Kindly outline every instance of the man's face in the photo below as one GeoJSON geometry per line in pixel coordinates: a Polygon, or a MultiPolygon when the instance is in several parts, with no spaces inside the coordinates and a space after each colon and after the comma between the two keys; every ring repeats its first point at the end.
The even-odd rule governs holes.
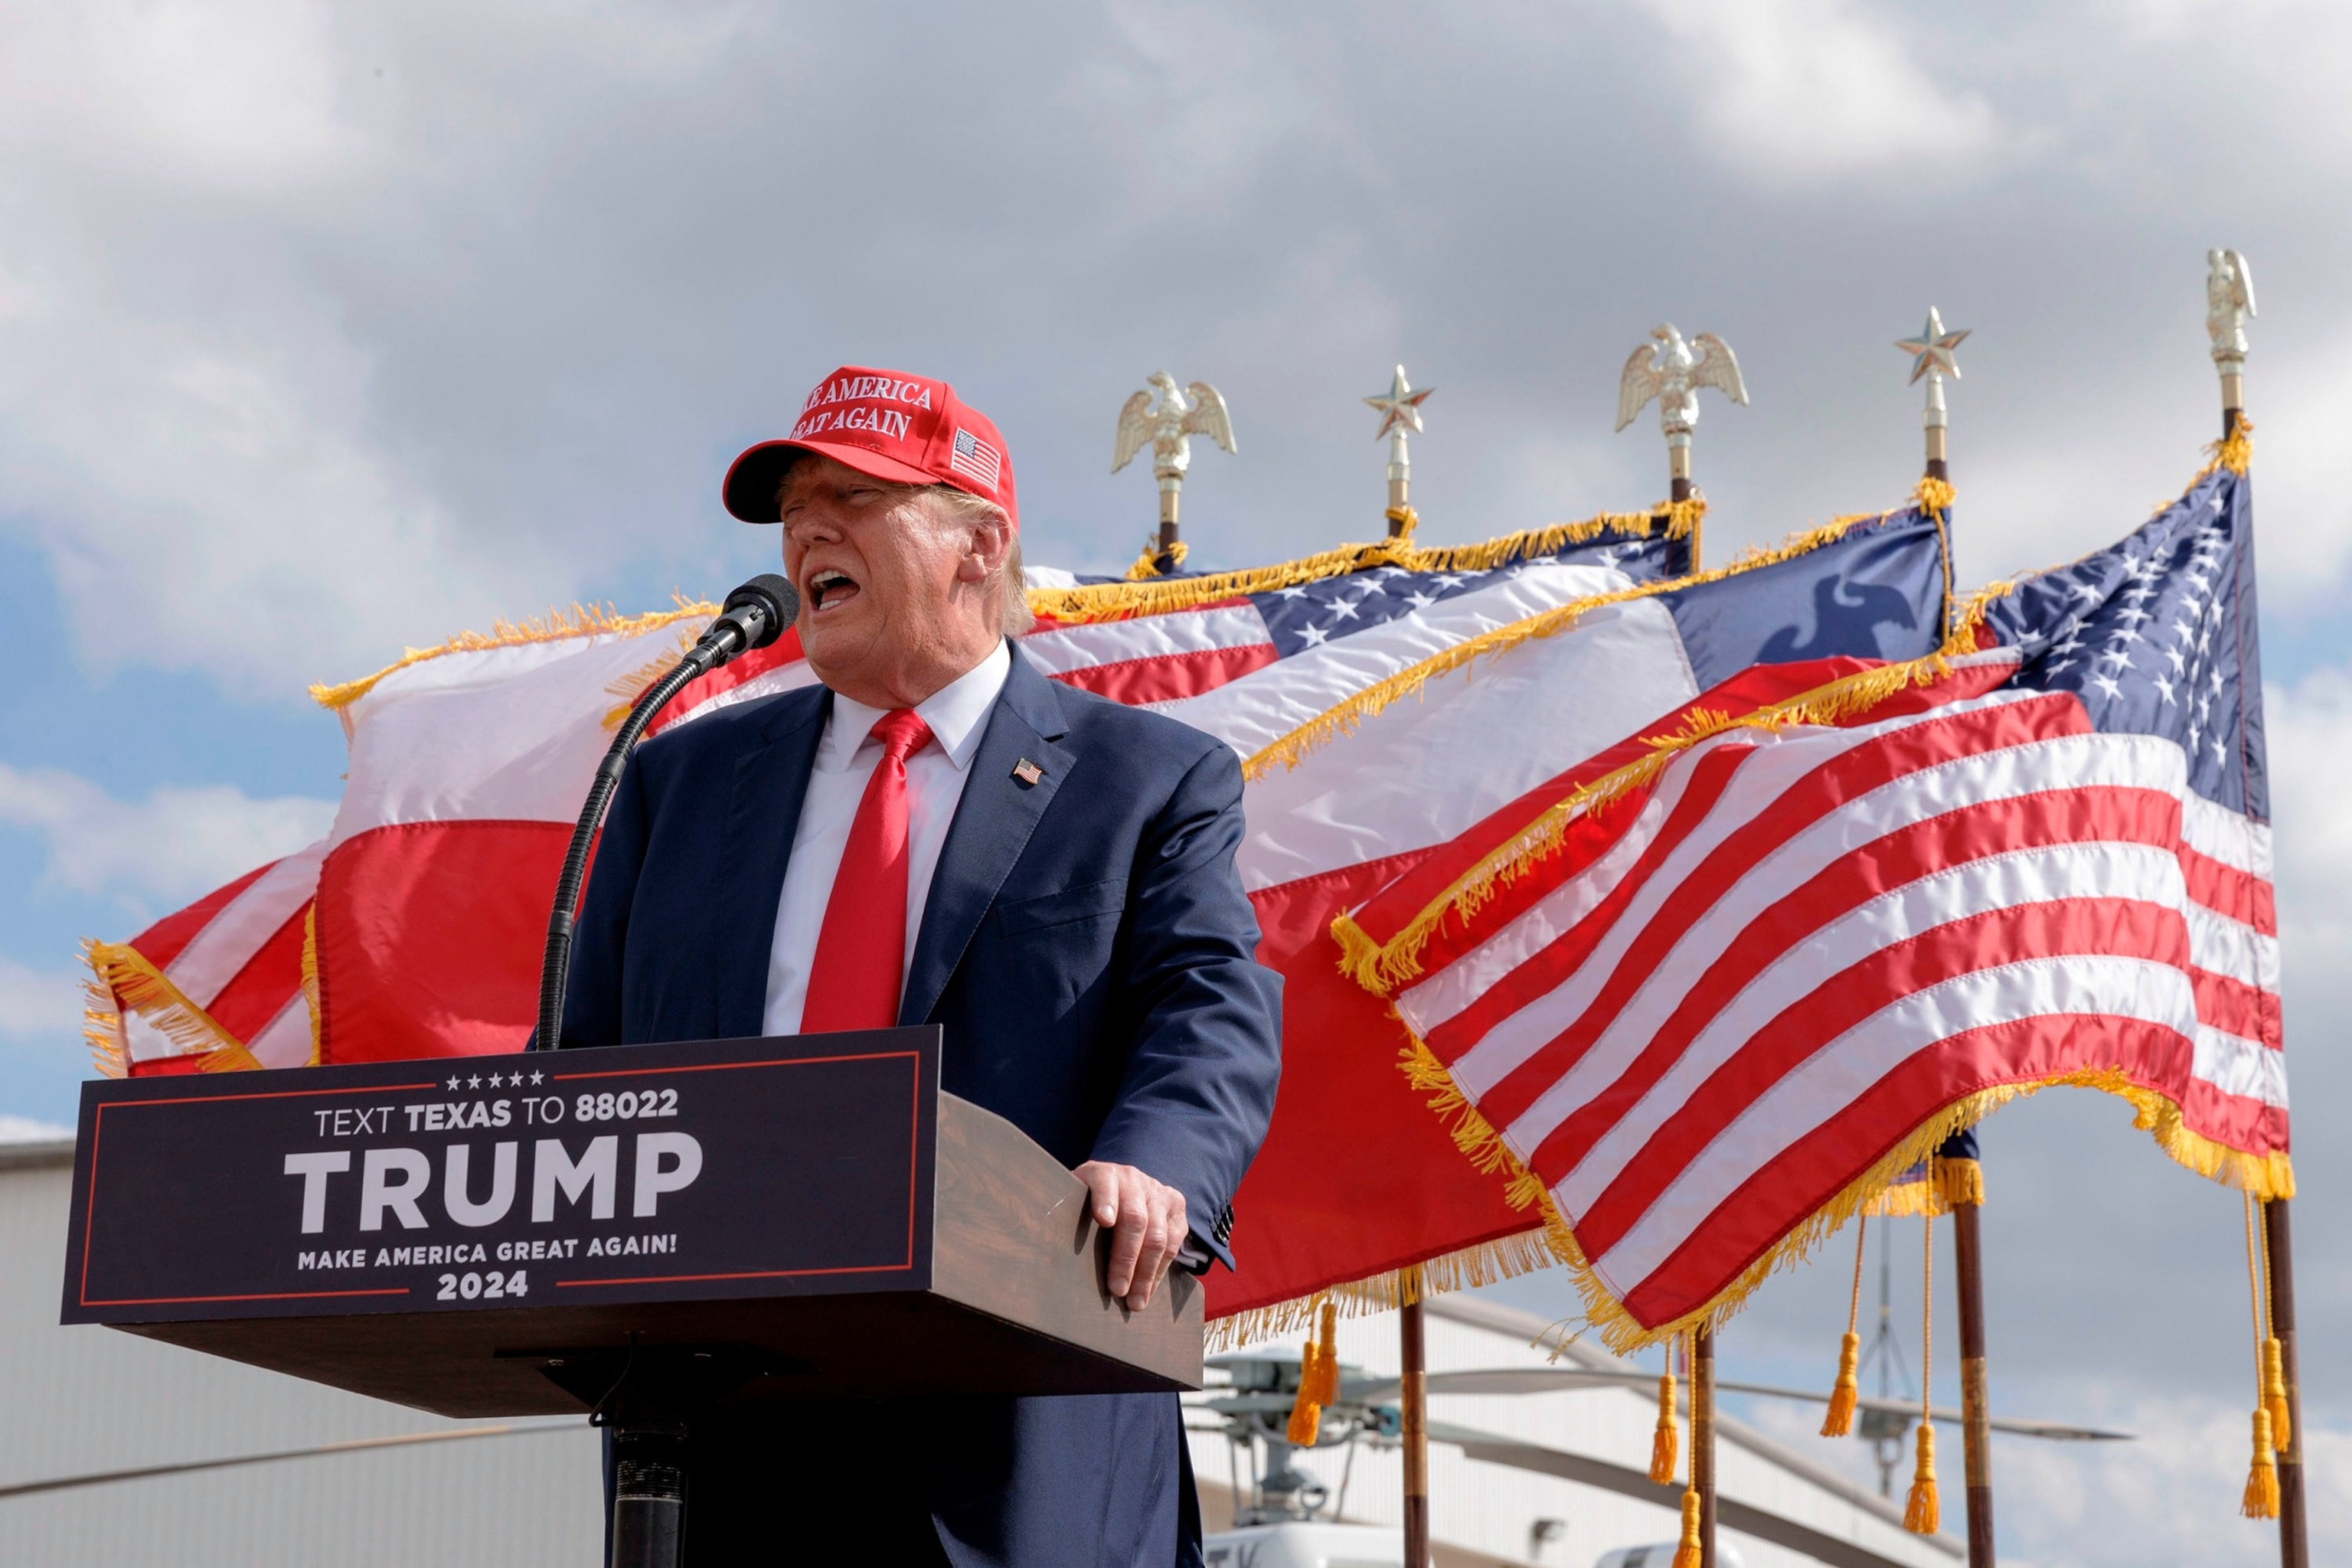
{"type": "Polygon", "coordinates": [[[803,599],[798,631],[811,668],[833,689],[875,707],[910,706],[975,664],[1000,637],[992,597],[983,588],[991,565],[971,525],[940,516],[920,489],[877,480],[829,458],[810,453],[794,463],[780,497],[785,570],[803,599]]]}

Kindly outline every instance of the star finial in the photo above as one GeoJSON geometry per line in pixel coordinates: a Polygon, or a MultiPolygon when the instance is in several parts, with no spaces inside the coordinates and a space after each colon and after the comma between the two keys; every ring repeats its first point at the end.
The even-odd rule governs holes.
{"type": "Polygon", "coordinates": [[[1413,433],[1422,433],[1423,426],[1419,405],[1434,392],[1434,388],[1412,389],[1403,368],[1401,364],[1396,367],[1391,388],[1385,393],[1364,397],[1363,402],[1382,415],[1376,439],[1385,437],[1400,426],[1413,433]]]}
{"type": "Polygon", "coordinates": [[[1914,384],[1931,372],[1958,379],[1960,375],[1953,351],[1969,335],[1969,328],[1947,332],[1936,309],[1931,306],[1923,332],[1916,339],[1896,341],[1895,347],[1913,357],[1915,365],[1909,381],[1914,384]]]}

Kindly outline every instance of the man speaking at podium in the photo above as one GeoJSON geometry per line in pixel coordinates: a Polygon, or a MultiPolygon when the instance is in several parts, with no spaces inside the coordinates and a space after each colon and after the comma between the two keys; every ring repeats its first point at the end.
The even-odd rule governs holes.
{"type": "MultiPolygon", "coordinates": [[[[1006,1117],[1081,1176],[1112,1240],[1107,1289],[1141,1309],[1171,1268],[1228,1263],[1229,1202],[1267,1129],[1278,1072],[1280,980],[1253,958],[1259,932],[1234,865],[1244,830],[1240,764],[1229,747],[1181,723],[1046,680],[1008,638],[1027,628],[1013,464],[1001,434],[940,380],[845,366],[812,392],[791,435],[743,452],[722,487],[727,510],[748,523],[778,524],[808,665],[824,683],[716,711],[646,743],[624,778],[604,831],[582,913],[561,1042],[565,1047],[940,1024],[943,1089],[1006,1117]]],[[[694,1564],[816,1561],[829,1541],[863,1563],[1142,1565],[1198,1560],[1199,1526],[1178,1402],[1171,1394],[798,1405],[699,1425],[691,1445],[685,1547],[694,1564]]]]}

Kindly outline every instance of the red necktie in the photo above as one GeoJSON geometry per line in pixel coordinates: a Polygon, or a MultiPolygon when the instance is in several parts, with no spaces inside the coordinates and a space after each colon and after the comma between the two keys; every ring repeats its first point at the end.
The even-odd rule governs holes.
{"type": "Polygon", "coordinates": [[[908,827],[906,759],[933,740],[928,726],[910,710],[896,710],[878,718],[869,732],[884,748],[864,792],[835,876],[814,955],[801,1027],[806,1033],[891,1027],[897,1023],[902,983],[909,883],[908,827]]]}

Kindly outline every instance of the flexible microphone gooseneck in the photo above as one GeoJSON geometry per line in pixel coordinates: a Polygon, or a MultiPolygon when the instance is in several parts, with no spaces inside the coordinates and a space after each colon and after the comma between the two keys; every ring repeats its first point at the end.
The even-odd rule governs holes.
{"type": "Polygon", "coordinates": [[[786,577],[768,573],[747,581],[730,595],[721,612],[681,661],[637,699],[600,763],[571,839],[558,882],[544,952],[533,1049],[549,1050],[558,1047],[578,900],[586,872],[590,849],[635,745],[660,710],[688,683],[742,655],[772,643],[797,616],[800,596],[786,577]]]}

